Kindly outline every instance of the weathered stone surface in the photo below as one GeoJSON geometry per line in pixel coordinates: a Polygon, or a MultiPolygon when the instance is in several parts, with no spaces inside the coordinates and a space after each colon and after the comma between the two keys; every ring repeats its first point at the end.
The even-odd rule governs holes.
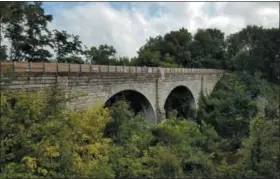
{"type": "Polygon", "coordinates": [[[185,86],[190,90],[194,98],[196,106],[196,108],[201,90],[206,94],[210,94],[215,86],[222,76],[223,71],[219,70],[213,70],[207,73],[203,70],[199,71],[192,71],[184,68],[184,73],[172,73],[170,72],[165,74],[162,80],[160,73],[123,73],[119,72],[115,73],[114,72],[100,73],[96,72],[92,73],[81,73],[63,72],[55,73],[47,72],[49,73],[33,72],[28,73],[12,72],[3,74],[1,79],[7,79],[11,82],[8,87],[11,89],[27,89],[38,90],[42,87],[46,87],[58,83],[63,87],[69,96],[76,94],[82,95],[73,101],[74,102],[69,103],[69,107],[73,109],[80,109],[91,106],[99,101],[104,104],[109,98],[115,94],[125,90],[132,90],[141,93],[149,102],[151,106],[151,110],[149,110],[150,116],[154,116],[154,119],[151,119],[153,123],[159,122],[162,117],[165,114],[164,107],[165,102],[168,96],[173,89],[179,86],[185,86]]]}

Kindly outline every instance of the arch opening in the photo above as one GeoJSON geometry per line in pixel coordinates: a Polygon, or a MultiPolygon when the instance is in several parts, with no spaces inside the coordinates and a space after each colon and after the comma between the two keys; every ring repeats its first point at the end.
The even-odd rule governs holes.
{"type": "Polygon", "coordinates": [[[166,117],[167,118],[172,114],[176,116],[178,118],[183,119],[181,118],[188,119],[192,119],[195,117],[195,113],[196,107],[194,98],[191,92],[187,87],[183,86],[177,86],[171,91],[167,98],[165,102],[164,109],[165,109],[166,117]]]}
{"type": "Polygon", "coordinates": [[[142,94],[136,91],[132,90],[125,90],[115,94],[112,96],[106,101],[104,106],[109,108],[119,100],[126,100],[128,103],[134,114],[135,115],[141,113],[143,114],[145,119],[147,119],[150,123],[154,124],[156,123],[156,119],[154,111],[148,99],[142,94]]]}

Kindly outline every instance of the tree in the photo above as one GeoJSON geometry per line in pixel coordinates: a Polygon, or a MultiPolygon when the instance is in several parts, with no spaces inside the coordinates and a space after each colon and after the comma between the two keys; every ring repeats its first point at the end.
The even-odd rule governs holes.
{"type": "Polygon", "coordinates": [[[160,53],[159,51],[155,52],[154,52],[149,49],[140,49],[139,56],[136,61],[136,65],[145,66],[153,66],[151,67],[159,66],[160,62],[160,53]]]}
{"type": "Polygon", "coordinates": [[[223,68],[223,65],[225,57],[225,52],[224,33],[217,29],[198,29],[197,33],[194,36],[194,41],[191,43],[190,48],[192,60],[191,64],[190,62],[190,67],[219,68],[223,68]]]}
{"type": "Polygon", "coordinates": [[[160,36],[158,36],[154,38],[149,38],[145,45],[141,47],[138,53],[138,57],[137,62],[139,65],[154,66],[171,66],[175,65],[180,66],[186,66],[186,64],[190,61],[190,57],[189,44],[192,39],[192,37],[190,33],[189,33],[187,29],[182,28],[177,31],[171,31],[171,32],[164,35],[164,37],[160,36]]]}
{"type": "Polygon", "coordinates": [[[162,156],[159,158],[157,157],[150,157],[155,162],[151,162],[152,166],[150,167],[155,167],[154,177],[166,176],[175,177],[195,177],[193,176],[205,177],[214,176],[215,165],[219,163],[220,152],[217,146],[217,141],[219,138],[213,127],[203,124],[199,126],[196,122],[188,120],[179,120],[174,116],[170,116],[166,121],[152,128],[153,137],[150,141],[152,152],[152,156],[155,151],[161,151],[162,152],[156,152],[158,156],[162,156]],[[159,148],[165,148],[165,153],[164,150],[159,150],[159,148]],[[166,160],[162,158],[166,156],[166,160]],[[163,166],[156,166],[160,164],[163,166]],[[156,149],[153,153],[153,149],[156,149]],[[160,169],[160,172],[157,170],[160,169]]]}
{"type": "Polygon", "coordinates": [[[227,68],[233,70],[245,70],[253,74],[261,72],[266,79],[276,82],[280,70],[278,65],[279,59],[279,31],[277,28],[265,29],[263,27],[255,26],[247,26],[240,31],[236,33],[229,36],[227,40],[227,49],[228,55],[227,68]]]}
{"type": "Polygon", "coordinates": [[[20,22],[22,21],[23,9],[24,4],[27,4],[24,2],[1,2],[0,5],[1,6],[0,9],[0,60],[6,60],[8,56],[7,53],[7,47],[6,45],[2,45],[2,40],[4,36],[2,36],[3,31],[4,33],[5,34],[8,24],[13,23],[20,22]]]}
{"type": "Polygon", "coordinates": [[[67,63],[83,63],[83,60],[76,55],[83,54],[82,43],[79,39],[79,36],[71,35],[66,32],[67,31],[62,31],[54,30],[53,33],[53,42],[54,50],[56,53],[56,57],[58,62],[67,63]],[[70,57],[68,56],[71,55],[70,57]]]}
{"type": "Polygon", "coordinates": [[[7,46],[4,46],[4,45],[0,47],[0,59],[1,61],[6,60],[8,56],[7,53],[7,46]]]}
{"type": "Polygon", "coordinates": [[[98,47],[92,47],[88,50],[85,51],[85,53],[89,62],[93,64],[108,65],[109,65],[112,60],[115,61],[115,57],[116,51],[113,46],[109,46],[105,44],[106,45],[101,45],[97,48],[98,47]]]}
{"type": "Polygon", "coordinates": [[[52,21],[52,15],[45,15],[42,7],[42,3],[38,2],[33,3],[27,3],[23,5],[22,10],[22,19],[19,21],[14,21],[8,24],[6,31],[5,37],[7,37],[11,42],[11,52],[10,59],[18,61],[24,61],[22,60],[33,61],[42,61],[40,60],[46,61],[52,56],[49,51],[44,49],[47,45],[51,47],[50,38],[50,33],[47,27],[47,23],[52,21]]]}
{"type": "Polygon", "coordinates": [[[279,120],[276,119],[267,121],[263,116],[258,116],[251,121],[250,126],[250,133],[249,137],[243,140],[243,147],[239,152],[242,158],[237,164],[241,176],[246,177],[262,177],[275,178],[279,177],[279,173],[278,169],[280,163],[279,148],[279,120]]]}
{"type": "Polygon", "coordinates": [[[135,116],[131,110],[130,111],[129,105],[126,101],[120,100],[115,103],[110,109],[110,113],[112,117],[112,119],[107,125],[105,129],[105,136],[109,136],[115,144],[110,153],[110,163],[112,163],[112,167],[115,172],[117,178],[122,178],[145,177],[150,177],[152,172],[148,164],[148,156],[145,156],[146,151],[149,144],[149,140],[152,135],[149,129],[149,125],[141,115],[135,116]]]}
{"type": "Polygon", "coordinates": [[[191,58],[191,54],[189,50],[189,45],[192,40],[192,36],[190,32],[188,32],[188,30],[184,28],[182,28],[177,31],[172,31],[169,33],[165,34],[164,38],[166,45],[166,47],[163,55],[169,54],[172,57],[174,57],[174,61],[176,65],[177,64],[181,66],[185,66],[190,62],[191,58]]]}
{"type": "Polygon", "coordinates": [[[52,21],[52,15],[45,15],[42,6],[41,8],[42,4],[41,2],[37,2],[29,4],[28,4],[25,10],[25,15],[26,21],[25,26],[28,28],[24,31],[27,35],[27,37],[23,46],[22,51],[25,55],[25,59],[28,61],[36,61],[41,60],[45,61],[46,60],[52,56],[49,51],[45,50],[44,47],[47,46],[51,46],[50,36],[50,32],[47,28],[47,23],[52,21]]]}
{"type": "Polygon", "coordinates": [[[26,3],[27,2],[1,2],[0,5],[0,47],[2,47],[2,32],[5,32],[6,26],[8,24],[14,22],[20,22],[22,19],[23,12],[23,8],[26,3]]]}
{"type": "MultiPolygon", "coordinates": [[[[57,92],[45,91],[45,93],[37,94],[23,92],[15,95],[12,93],[4,94],[1,99],[1,103],[2,113],[0,117],[1,125],[0,132],[1,130],[1,156],[0,173],[1,177],[26,177],[51,176],[55,177],[59,161],[57,162],[59,141],[54,139],[64,132],[65,123],[63,110],[64,101],[57,92]],[[56,119],[63,119],[60,121],[56,121],[56,119]],[[61,111],[63,113],[58,113],[57,111],[61,111]],[[57,131],[60,127],[61,131],[57,131]]],[[[69,133],[64,133],[63,136],[67,139],[69,133]]]]}
{"type": "Polygon", "coordinates": [[[70,176],[91,178],[94,177],[115,177],[108,161],[108,154],[111,147],[110,145],[111,141],[107,138],[103,138],[103,131],[106,124],[110,119],[108,110],[98,106],[78,112],[65,110],[65,94],[57,88],[50,91],[43,91],[40,93],[29,93],[25,92],[15,95],[8,93],[1,97],[1,108],[2,113],[0,117],[1,144],[0,151],[1,155],[0,164],[0,178],[26,177],[37,178],[69,178],[70,176]]]}
{"type": "Polygon", "coordinates": [[[104,128],[111,118],[107,109],[102,108],[102,106],[98,106],[86,109],[83,111],[70,113],[70,117],[73,134],[72,139],[74,142],[74,146],[75,152],[73,158],[74,159],[72,164],[73,166],[72,170],[74,176],[79,177],[86,178],[91,177],[106,178],[110,178],[114,177],[114,174],[110,164],[108,156],[110,151],[111,145],[111,139],[103,137],[104,128]]]}

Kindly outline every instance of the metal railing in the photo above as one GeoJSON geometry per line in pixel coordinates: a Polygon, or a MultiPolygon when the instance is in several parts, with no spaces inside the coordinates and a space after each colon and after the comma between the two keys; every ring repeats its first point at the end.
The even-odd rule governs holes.
{"type": "Polygon", "coordinates": [[[158,73],[160,69],[164,73],[223,73],[223,70],[211,69],[186,68],[173,68],[153,67],[149,67],[127,66],[116,66],[104,65],[82,64],[73,64],[59,63],[29,62],[2,62],[0,67],[2,72],[51,72],[55,73],[64,72],[72,73],[70,72],[85,73],[158,73]]]}

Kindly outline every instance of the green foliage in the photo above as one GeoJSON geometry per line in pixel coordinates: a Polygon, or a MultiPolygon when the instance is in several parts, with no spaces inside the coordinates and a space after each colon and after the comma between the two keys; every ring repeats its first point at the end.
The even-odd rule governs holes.
{"type": "Polygon", "coordinates": [[[15,95],[11,93],[5,94],[1,97],[0,144],[0,178],[26,177],[33,178],[65,178],[74,177],[91,178],[95,177],[106,178],[136,178],[142,177],[151,178],[170,177],[174,178],[193,177],[253,177],[260,176],[272,178],[278,176],[279,156],[279,122],[276,114],[268,116],[266,110],[261,110],[264,115],[260,116],[260,110],[256,105],[243,109],[262,94],[271,93],[272,88],[267,89],[259,88],[264,82],[257,77],[253,79],[246,75],[241,77],[236,74],[228,74],[217,87],[212,96],[208,97],[201,95],[200,108],[198,116],[200,120],[182,120],[171,114],[169,118],[159,124],[151,125],[140,115],[135,116],[125,101],[118,101],[109,110],[101,106],[97,106],[79,111],[68,111],[65,107],[65,102],[68,100],[60,89],[46,90],[39,93],[22,92],[15,95]],[[246,96],[250,96],[248,103],[241,107],[239,102],[246,96]],[[247,114],[253,109],[259,113],[247,114]],[[225,115],[219,110],[232,112],[225,115]],[[227,100],[230,105],[226,106],[223,100],[227,100]]]}
{"type": "Polygon", "coordinates": [[[189,33],[187,29],[182,28],[178,31],[172,31],[168,33],[163,37],[162,36],[158,36],[155,38],[150,38],[144,46],[140,48],[139,52],[138,53],[137,65],[154,66],[161,66],[170,67],[170,66],[174,67],[183,65],[184,66],[188,63],[190,59],[189,44],[192,38],[191,34],[189,33]]]}
{"type": "Polygon", "coordinates": [[[52,21],[52,15],[48,15],[44,14],[44,10],[42,8],[42,2],[27,2],[19,4],[20,13],[11,14],[11,21],[7,21],[7,27],[4,32],[5,32],[5,37],[11,41],[11,55],[9,59],[14,60],[20,61],[24,60],[29,61],[36,61],[41,60],[45,61],[49,59],[52,55],[49,51],[44,49],[45,46],[50,46],[50,42],[49,38],[50,34],[49,30],[47,28],[47,23],[52,21]],[[13,19],[17,19],[14,22],[13,19]]]}
{"type": "Polygon", "coordinates": [[[2,106],[1,104],[2,111],[0,123],[1,143],[0,151],[1,155],[0,166],[0,176],[4,178],[26,177],[37,178],[52,178],[76,176],[77,177],[113,177],[114,174],[108,163],[108,155],[110,148],[110,139],[103,137],[103,131],[106,124],[110,119],[109,112],[105,109],[98,107],[87,109],[81,112],[75,112],[67,111],[64,107],[65,101],[63,93],[57,89],[50,91],[44,91],[41,93],[29,93],[23,92],[16,95],[6,94],[1,98],[2,106]]]}
{"type": "Polygon", "coordinates": [[[252,79],[249,74],[243,73],[237,74],[226,74],[216,87],[217,89],[212,94],[209,98],[202,98],[200,104],[200,108],[198,114],[198,119],[202,119],[206,122],[213,125],[219,134],[224,137],[243,137],[248,134],[249,130],[249,122],[251,118],[257,115],[258,111],[258,97],[262,97],[261,96],[262,81],[258,78],[252,79]]]}
{"type": "Polygon", "coordinates": [[[111,60],[115,57],[116,51],[114,47],[112,46],[104,45],[100,45],[98,48],[94,47],[92,47],[88,50],[85,51],[86,56],[88,61],[93,64],[99,64],[101,65],[110,64],[111,60]]]}
{"type": "Polygon", "coordinates": [[[252,73],[261,72],[264,77],[271,81],[276,82],[280,72],[279,59],[280,61],[279,54],[279,29],[276,28],[266,29],[256,26],[247,26],[247,27],[236,33],[229,36],[226,42],[227,42],[228,54],[229,60],[227,63],[228,69],[240,70],[244,70],[248,71],[252,73]]]}
{"type": "Polygon", "coordinates": [[[220,82],[216,85],[216,90],[208,97],[202,95],[199,102],[200,108],[197,117],[198,122],[205,122],[213,126],[217,132],[222,138],[217,145],[223,152],[223,160],[221,165],[217,166],[217,176],[224,177],[248,177],[250,178],[258,176],[272,178],[278,176],[277,170],[279,166],[279,146],[279,132],[279,109],[277,110],[279,103],[279,87],[262,79],[257,75],[252,76],[249,72],[238,72],[236,73],[226,74],[220,82]],[[272,161],[268,166],[267,161],[272,161]]]}
{"type": "Polygon", "coordinates": [[[242,140],[242,144],[243,142],[242,148],[237,152],[236,158],[238,155],[238,160],[235,164],[231,165],[224,165],[219,168],[220,171],[223,171],[221,176],[247,178],[252,178],[256,177],[265,178],[275,178],[279,177],[279,166],[280,162],[279,149],[279,120],[272,120],[268,121],[262,116],[258,116],[250,122],[250,135],[242,140]]]}
{"type": "Polygon", "coordinates": [[[111,119],[110,118],[108,111],[99,106],[92,109],[87,109],[83,111],[79,112],[74,112],[70,113],[70,118],[72,129],[72,139],[74,142],[74,148],[75,152],[73,155],[73,163],[72,173],[77,177],[83,177],[87,178],[90,177],[105,178],[109,178],[114,177],[114,174],[108,161],[109,161],[108,154],[110,150],[111,144],[110,146],[111,140],[103,137],[103,132],[107,122],[111,119]]]}
{"type": "Polygon", "coordinates": [[[244,159],[240,161],[242,167],[245,167],[243,175],[251,177],[250,175],[254,175],[266,177],[271,178],[279,177],[279,173],[278,168],[280,163],[279,158],[279,120],[275,120],[267,121],[262,116],[258,116],[258,117],[251,121],[250,128],[250,136],[243,141],[244,148],[240,152],[244,159]]]}
{"type": "Polygon", "coordinates": [[[0,60],[2,61],[7,60],[8,55],[7,54],[7,46],[3,46],[5,45],[1,46],[0,47],[0,60]]]}
{"type": "Polygon", "coordinates": [[[76,55],[83,53],[82,47],[82,43],[79,39],[79,36],[76,36],[68,34],[66,31],[62,31],[54,30],[53,33],[53,41],[54,51],[56,52],[57,60],[60,63],[74,63],[79,64],[83,63],[83,60],[82,59],[77,57],[76,55]],[[69,57],[70,54],[73,55],[69,57]]]}
{"type": "MultiPolygon", "coordinates": [[[[199,174],[199,176],[210,176],[213,170],[214,170],[213,166],[214,164],[212,160],[217,156],[214,155],[219,155],[219,152],[215,146],[215,144],[210,142],[217,140],[218,137],[215,131],[204,124],[202,128],[197,124],[193,121],[185,120],[182,121],[174,118],[170,118],[164,123],[158,125],[153,131],[154,137],[152,143],[158,146],[164,146],[170,149],[174,155],[175,153],[180,166],[180,171],[178,168],[178,172],[181,171],[181,177],[195,176],[199,174]],[[205,129],[202,132],[201,129],[205,129]]],[[[173,177],[177,177],[174,174],[173,177]]]]}
{"type": "Polygon", "coordinates": [[[111,136],[114,140],[115,146],[111,152],[110,159],[117,178],[138,177],[149,177],[153,178],[164,177],[178,177],[197,176],[198,174],[201,176],[209,176],[214,169],[212,165],[216,165],[213,160],[215,159],[220,160],[221,154],[216,143],[219,139],[219,138],[213,127],[204,124],[200,126],[193,121],[183,120],[183,121],[172,117],[165,122],[154,126],[150,126],[139,116],[133,116],[132,112],[129,111],[129,106],[123,101],[118,101],[111,109],[112,120],[109,124],[106,132],[111,131],[111,136]]]}

